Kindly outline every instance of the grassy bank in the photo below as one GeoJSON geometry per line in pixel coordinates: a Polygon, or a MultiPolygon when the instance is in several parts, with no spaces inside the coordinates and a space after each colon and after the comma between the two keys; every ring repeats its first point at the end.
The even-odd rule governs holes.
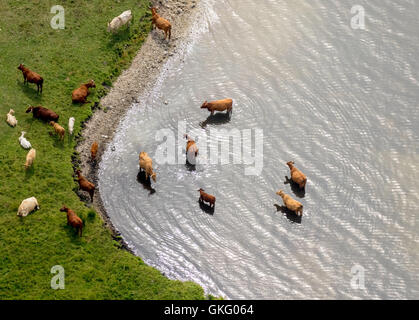
{"type": "Polygon", "coordinates": [[[51,127],[25,113],[27,105],[42,105],[55,111],[61,116],[59,122],[66,130],[69,117],[76,117],[74,137],[81,131],[81,122],[91,115],[93,106],[106,91],[108,86],[129,63],[149,32],[150,28],[148,2],[135,0],[74,0],[60,1],[36,0],[27,1],[9,0],[0,0],[0,112],[2,119],[0,126],[0,299],[204,299],[203,289],[194,283],[169,280],[128,252],[120,249],[98,215],[81,202],[75,192],[77,185],[74,179],[71,159],[76,141],[65,136],[64,143],[49,134],[51,127]],[[131,27],[114,36],[106,32],[106,23],[126,9],[132,9],[134,17],[131,27]],[[71,90],[90,79],[94,79],[97,87],[88,98],[93,103],[80,106],[71,104],[71,90]],[[73,230],[67,226],[65,213],[58,211],[63,203],[76,211],[85,222],[83,237],[79,239],[73,230]],[[23,75],[17,68],[20,62],[44,77],[44,93],[38,96],[35,84],[23,85],[23,75]],[[26,137],[38,152],[33,168],[25,172],[23,167],[27,151],[20,146],[18,141],[21,131],[27,131],[26,137]],[[16,213],[21,200],[33,196],[37,198],[41,209],[24,218],[17,218],[16,213]],[[50,25],[51,15],[50,8],[56,4],[61,4],[65,10],[65,30],[53,30],[50,25]],[[53,275],[50,271],[53,265],[62,265],[65,270],[65,290],[52,290],[49,284],[53,275]],[[18,124],[14,129],[4,121],[10,108],[14,109],[18,124]]]}

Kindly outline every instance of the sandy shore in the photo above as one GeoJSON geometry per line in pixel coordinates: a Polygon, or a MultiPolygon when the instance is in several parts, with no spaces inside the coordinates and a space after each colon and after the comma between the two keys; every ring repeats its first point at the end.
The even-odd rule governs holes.
{"type": "MultiPolygon", "coordinates": [[[[132,103],[139,102],[139,98],[152,89],[158,77],[162,71],[162,67],[169,57],[177,53],[178,48],[186,38],[197,11],[197,0],[161,0],[152,2],[157,9],[159,14],[170,21],[172,25],[172,37],[170,41],[164,40],[164,32],[160,30],[153,30],[150,34],[133,60],[131,66],[120,75],[107,95],[101,99],[100,104],[101,108],[97,108],[90,119],[84,122],[82,132],[76,149],[80,157],[79,165],[82,170],[82,174],[97,185],[98,164],[104,151],[112,140],[116,129],[132,103]],[[98,141],[99,147],[96,163],[92,163],[90,159],[90,148],[94,141],[98,141]]],[[[105,224],[112,232],[114,238],[120,242],[123,248],[130,250],[125,242],[120,237],[120,233],[113,225],[101,201],[100,190],[96,189],[93,205],[97,212],[101,214],[105,224]]],[[[87,199],[83,192],[78,195],[83,199],[87,199]]]]}

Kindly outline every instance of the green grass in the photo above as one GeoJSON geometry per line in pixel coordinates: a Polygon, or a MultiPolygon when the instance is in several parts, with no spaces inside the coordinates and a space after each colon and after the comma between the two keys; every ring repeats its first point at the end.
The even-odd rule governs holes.
{"type": "Polygon", "coordinates": [[[144,0],[91,0],[87,1],[75,0],[59,1],[65,9],[65,30],[55,30],[50,27],[51,14],[50,9],[57,1],[39,0],[24,1],[18,0],[0,0],[0,113],[3,118],[0,125],[0,299],[205,299],[202,288],[191,282],[172,281],[162,276],[160,272],[144,264],[140,258],[118,248],[119,244],[112,239],[110,231],[104,227],[101,217],[81,202],[75,192],[77,185],[74,179],[71,159],[76,141],[66,137],[63,143],[49,134],[53,128],[25,113],[28,105],[42,105],[55,111],[60,115],[59,123],[67,129],[69,116],[76,117],[75,136],[81,131],[81,124],[92,112],[91,107],[106,91],[106,87],[126,68],[146,37],[151,27],[148,2],[144,0]],[[106,32],[106,23],[126,9],[132,9],[134,17],[131,27],[114,36],[106,32]],[[71,104],[71,90],[90,79],[94,79],[97,87],[88,98],[93,103],[80,106],[71,104]],[[78,238],[73,230],[67,226],[65,213],[58,211],[63,203],[80,214],[85,223],[83,238],[78,238]],[[24,87],[21,71],[17,69],[20,62],[44,77],[44,93],[38,96],[34,83],[24,87]],[[26,137],[38,152],[33,168],[25,172],[24,164],[27,151],[20,146],[18,139],[21,131],[27,131],[26,137]],[[32,196],[37,198],[41,209],[24,218],[15,216],[21,200],[32,196]],[[65,268],[65,290],[50,289],[51,268],[56,264],[65,268]],[[18,124],[15,128],[9,127],[5,120],[10,107],[14,109],[18,124]]]}

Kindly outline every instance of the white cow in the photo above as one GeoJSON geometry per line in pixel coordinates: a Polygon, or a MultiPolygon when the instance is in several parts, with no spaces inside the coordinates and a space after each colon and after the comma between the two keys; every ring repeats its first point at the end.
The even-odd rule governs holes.
{"type": "Polygon", "coordinates": [[[7,121],[10,126],[15,127],[17,125],[17,121],[15,116],[13,115],[15,111],[12,109],[10,109],[9,113],[7,115],[7,121]]]}
{"type": "Polygon", "coordinates": [[[39,205],[36,198],[34,197],[30,197],[32,198],[28,198],[22,201],[18,209],[17,215],[20,216],[24,217],[28,215],[31,212],[36,209],[38,210],[39,209],[39,205]]]}
{"type": "Polygon", "coordinates": [[[132,20],[132,15],[131,10],[126,10],[128,11],[125,11],[120,15],[119,16],[114,18],[108,25],[107,31],[110,32],[115,33],[119,28],[128,23],[132,20]]]}
{"type": "Polygon", "coordinates": [[[19,141],[21,145],[24,149],[29,149],[31,148],[31,144],[24,136],[24,134],[27,132],[22,131],[21,134],[20,138],[19,136],[19,141]]]}
{"type": "Polygon", "coordinates": [[[72,117],[70,118],[69,119],[68,127],[69,129],[69,134],[71,135],[73,134],[75,119],[76,118],[72,117]]]}

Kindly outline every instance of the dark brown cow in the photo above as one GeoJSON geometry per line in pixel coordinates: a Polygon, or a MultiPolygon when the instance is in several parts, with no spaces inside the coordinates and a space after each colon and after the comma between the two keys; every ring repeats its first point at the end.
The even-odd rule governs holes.
{"type": "Polygon", "coordinates": [[[39,106],[33,107],[35,106],[29,106],[26,111],[26,113],[30,113],[31,112],[33,113],[33,117],[41,120],[49,122],[52,121],[57,122],[60,116],[53,111],[49,109],[39,106]]]}

